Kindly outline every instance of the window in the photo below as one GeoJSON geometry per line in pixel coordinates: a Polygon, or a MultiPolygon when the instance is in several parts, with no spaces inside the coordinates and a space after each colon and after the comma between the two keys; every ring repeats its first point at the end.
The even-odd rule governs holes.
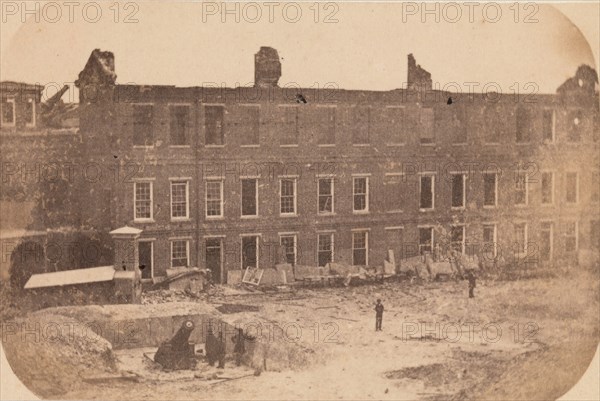
{"type": "Polygon", "coordinates": [[[566,202],[572,204],[576,204],[578,201],[578,174],[575,172],[567,172],[565,176],[566,182],[566,202]]]}
{"type": "Polygon", "coordinates": [[[240,138],[242,146],[258,146],[259,144],[260,109],[259,106],[251,105],[247,106],[239,106],[234,118],[234,124],[236,124],[235,131],[238,135],[234,136],[240,138]]]}
{"type": "Polygon", "coordinates": [[[426,253],[431,253],[433,249],[434,234],[433,233],[433,227],[419,227],[419,253],[422,255],[426,253]]]}
{"type": "Polygon", "coordinates": [[[288,178],[280,180],[280,215],[296,215],[296,178],[291,179],[288,178]]]}
{"type": "Polygon", "coordinates": [[[355,231],[352,234],[353,266],[368,266],[368,231],[355,231]]]}
{"type": "Polygon", "coordinates": [[[484,185],[484,207],[497,207],[497,173],[483,173],[484,185]]]}
{"type": "Polygon", "coordinates": [[[385,210],[388,212],[401,212],[405,201],[405,192],[403,186],[404,180],[404,176],[399,174],[386,174],[384,178],[384,201],[386,206],[385,210]]]}
{"type": "Polygon", "coordinates": [[[369,208],[369,199],[368,193],[369,187],[368,183],[369,179],[368,177],[353,177],[353,212],[368,212],[369,208]]]}
{"type": "Polygon", "coordinates": [[[515,172],[515,199],[514,201],[515,205],[526,205],[528,202],[528,183],[527,174],[524,172],[515,172]]]}
{"type": "Polygon", "coordinates": [[[334,213],[334,182],[333,178],[318,178],[318,214],[330,214],[334,213]]]}
{"type": "Polygon", "coordinates": [[[583,121],[583,116],[581,110],[576,110],[568,112],[567,131],[567,140],[570,142],[578,142],[581,140],[581,136],[583,121]]]}
{"type": "Polygon", "coordinates": [[[453,250],[463,255],[465,251],[465,226],[451,226],[451,246],[453,250]]]}
{"type": "Polygon", "coordinates": [[[153,125],[153,105],[133,105],[133,145],[138,146],[154,146],[153,125]]]}
{"type": "Polygon", "coordinates": [[[451,117],[447,128],[450,133],[450,136],[453,144],[467,144],[466,114],[465,107],[459,106],[455,109],[450,108],[451,117]]]}
{"type": "Polygon", "coordinates": [[[505,116],[502,110],[500,110],[498,106],[494,106],[490,104],[485,107],[484,112],[485,129],[484,138],[485,143],[490,144],[497,144],[500,142],[500,138],[505,138],[506,130],[506,122],[502,120],[505,120],[505,116]]]}
{"type": "Polygon", "coordinates": [[[386,138],[388,142],[388,145],[399,145],[405,143],[404,133],[405,123],[404,108],[399,106],[389,106],[384,109],[383,118],[383,132],[381,132],[382,137],[386,138]]]}
{"type": "Polygon", "coordinates": [[[318,266],[322,267],[323,266],[334,261],[334,233],[322,233],[318,235],[318,266]]]}
{"type": "Polygon", "coordinates": [[[296,235],[280,235],[280,245],[282,246],[285,257],[286,262],[294,266],[296,265],[297,259],[296,235]]]}
{"type": "Polygon", "coordinates": [[[577,222],[567,222],[565,225],[565,250],[567,253],[576,252],[578,248],[578,230],[577,226],[578,226],[577,222]]]}
{"type": "Polygon", "coordinates": [[[555,140],[555,114],[554,110],[547,109],[543,111],[542,124],[542,132],[544,142],[553,143],[555,140]]]}
{"type": "Polygon", "coordinates": [[[208,180],[205,184],[205,199],[206,217],[208,218],[223,217],[223,180],[208,180]]]}
{"type": "Polygon", "coordinates": [[[496,234],[497,236],[496,228],[496,224],[483,224],[483,252],[486,258],[490,260],[496,257],[497,253],[497,241],[496,234]]]}
{"type": "Polygon", "coordinates": [[[420,144],[431,144],[435,143],[434,129],[433,128],[434,116],[433,109],[429,108],[425,108],[420,110],[419,132],[420,132],[420,144]]]}
{"type": "Polygon", "coordinates": [[[452,208],[465,208],[466,197],[465,184],[466,174],[451,174],[452,186],[452,195],[451,204],[452,208]]]}
{"type": "Polygon", "coordinates": [[[591,202],[596,203],[600,202],[600,172],[596,171],[592,173],[591,186],[591,202]]]}
{"type": "Polygon", "coordinates": [[[153,193],[152,182],[134,182],[134,220],[152,220],[153,216],[153,193]]]}
{"type": "Polygon", "coordinates": [[[541,203],[547,205],[553,204],[554,200],[554,174],[551,172],[543,172],[541,175],[541,203]]]}
{"type": "Polygon", "coordinates": [[[298,145],[298,106],[280,106],[280,111],[282,120],[281,127],[281,133],[280,146],[289,146],[298,145]]]}
{"type": "Polygon", "coordinates": [[[140,240],[138,244],[139,264],[142,279],[150,279],[154,276],[153,271],[153,242],[145,240],[140,240]]]}
{"type": "Polygon", "coordinates": [[[31,127],[35,126],[36,124],[36,107],[35,100],[31,98],[28,98],[25,104],[25,120],[26,126],[31,127]]]}
{"type": "Polygon", "coordinates": [[[12,98],[1,99],[3,100],[0,106],[2,117],[2,125],[7,126],[14,126],[16,121],[15,114],[15,100],[12,98]]]}
{"type": "Polygon", "coordinates": [[[516,143],[524,143],[529,142],[531,134],[532,128],[532,113],[529,109],[522,107],[518,107],[516,112],[517,116],[516,127],[516,143]]]}
{"type": "Polygon", "coordinates": [[[332,106],[320,107],[317,106],[316,111],[316,125],[315,129],[318,134],[318,145],[335,145],[336,115],[336,108],[332,106]]]}
{"type": "Polygon", "coordinates": [[[241,237],[242,249],[242,269],[245,269],[249,267],[254,268],[259,268],[259,236],[255,235],[246,235],[241,237]]]}
{"type": "Polygon", "coordinates": [[[349,109],[352,116],[351,120],[352,122],[351,131],[352,129],[352,143],[355,145],[365,145],[369,144],[370,124],[370,107],[357,106],[349,109]]]}
{"type": "Polygon", "coordinates": [[[241,200],[242,216],[258,216],[258,202],[257,179],[242,179],[241,182],[242,185],[241,194],[242,199],[241,200]]]}
{"type": "Polygon", "coordinates": [[[204,113],[205,145],[224,145],[224,106],[218,105],[206,105],[204,108],[204,113]]]}
{"type": "Polygon", "coordinates": [[[540,255],[539,255],[541,260],[547,261],[552,259],[553,247],[553,226],[552,222],[541,222],[540,227],[540,245],[538,250],[540,255]]]}
{"type": "Polygon", "coordinates": [[[188,204],[189,194],[188,181],[171,181],[171,219],[187,219],[189,216],[189,211],[188,204]]]}
{"type": "Polygon", "coordinates": [[[432,175],[421,175],[420,180],[420,190],[419,194],[420,198],[419,206],[421,210],[430,210],[434,209],[434,198],[435,188],[434,190],[435,177],[432,175]]]}
{"type": "Polygon", "coordinates": [[[522,255],[526,253],[527,249],[527,223],[519,223],[514,225],[514,229],[515,249],[516,254],[522,255]]]}
{"type": "Polygon", "coordinates": [[[171,243],[171,267],[189,267],[189,240],[173,240],[171,243]]]}
{"type": "Polygon", "coordinates": [[[189,107],[182,105],[178,105],[176,106],[170,106],[170,145],[175,146],[179,146],[188,145],[187,133],[188,129],[189,115],[189,107]]]}

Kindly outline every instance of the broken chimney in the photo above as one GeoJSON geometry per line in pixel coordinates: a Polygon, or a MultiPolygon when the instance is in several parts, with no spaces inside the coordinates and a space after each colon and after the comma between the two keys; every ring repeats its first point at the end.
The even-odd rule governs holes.
{"type": "Polygon", "coordinates": [[[428,91],[432,89],[432,83],[431,74],[420,66],[416,64],[416,60],[412,54],[408,54],[408,59],[407,89],[412,90],[424,91],[428,91]]]}
{"type": "Polygon", "coordinates": [[[279,78],[281,77],[281,64],[277,50],[270,47],[261,47],[258,53],[255,54],[255,86],[262,87],[273,87],[277,86],[279,78]]]}
{"type": "Polygon", "coordinates": [[[84,68],[79,74],[78,78],[75,82],[75,86],[79,88],[80,96],[80,103],[97,101],[108,96],[112,96],[112,88],[116,82],[116,78],[114,56],[112,52],[95,49],[92,52],[84,68]]]}

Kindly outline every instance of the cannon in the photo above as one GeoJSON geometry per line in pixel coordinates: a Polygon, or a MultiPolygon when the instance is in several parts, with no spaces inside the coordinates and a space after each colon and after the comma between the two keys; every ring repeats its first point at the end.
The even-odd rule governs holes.
{"type": "Polygon", "coordinates": [[[195,344],[189,342],[189,337],[194,328],[194,324],[190,319],[183,323],[179,329],[171,339],[162,343],[158,349],[154,357],[154,361],[158,363],[165,369],[174,370],[193,369],[196,365],[195,344]]]}

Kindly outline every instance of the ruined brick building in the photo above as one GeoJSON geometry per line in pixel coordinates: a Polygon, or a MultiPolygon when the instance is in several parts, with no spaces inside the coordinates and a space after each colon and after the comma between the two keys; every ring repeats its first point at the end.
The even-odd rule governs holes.
{"type": "Polygon", "coordinates": [[[81,224],[103,232],[126,225],[142,229],[139,262],[151,267],[143,272],[146,278],[163,276],[169,267],[197,266],[210,268],[216,281],[227,282],[228,272],[251,266],[270,267],[283,259],[293,264],[322,265],[334,260],[356,265],[381,265],[390,248],[398,260],[430,252],[442,258],[450,249],[489,261],[497,257],[509,263],[590,263],[600,248],[598,107],[597,76],[593,69],[583,66],[553,94],[520,95],[508,94],[449,93],[432,89],[432,77],[409,54],[407,88],[382,91],[301,88],[278,85],[282,67],[276,49],[262,47],[255,56],[255,85],[251,87],[186,87],[117,84],[114,57],[110,52],[93,51],[76,84],[80,93],[79,120],[83,160],[113,173],[82,190],[80,200],[81,224]]]}

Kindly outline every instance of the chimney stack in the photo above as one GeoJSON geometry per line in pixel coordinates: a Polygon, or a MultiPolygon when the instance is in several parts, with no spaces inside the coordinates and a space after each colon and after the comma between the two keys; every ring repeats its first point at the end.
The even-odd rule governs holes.
{"type": "Polygon", "coordinates": [[[270,47],[261,47],[258,53],[255,54],[255,86],[260,87],[276,87],[281,76],[281,65],[277,50],[270,47]]]}
{"type": "Polygon", "coordinates": [[[432,90],[432,83],[431,74],[420,66],[416,64],[416,60],[412,54],[408,54],[408,64],[407,89],[412,90],[424,91],[428,91],[432,90]]]}

